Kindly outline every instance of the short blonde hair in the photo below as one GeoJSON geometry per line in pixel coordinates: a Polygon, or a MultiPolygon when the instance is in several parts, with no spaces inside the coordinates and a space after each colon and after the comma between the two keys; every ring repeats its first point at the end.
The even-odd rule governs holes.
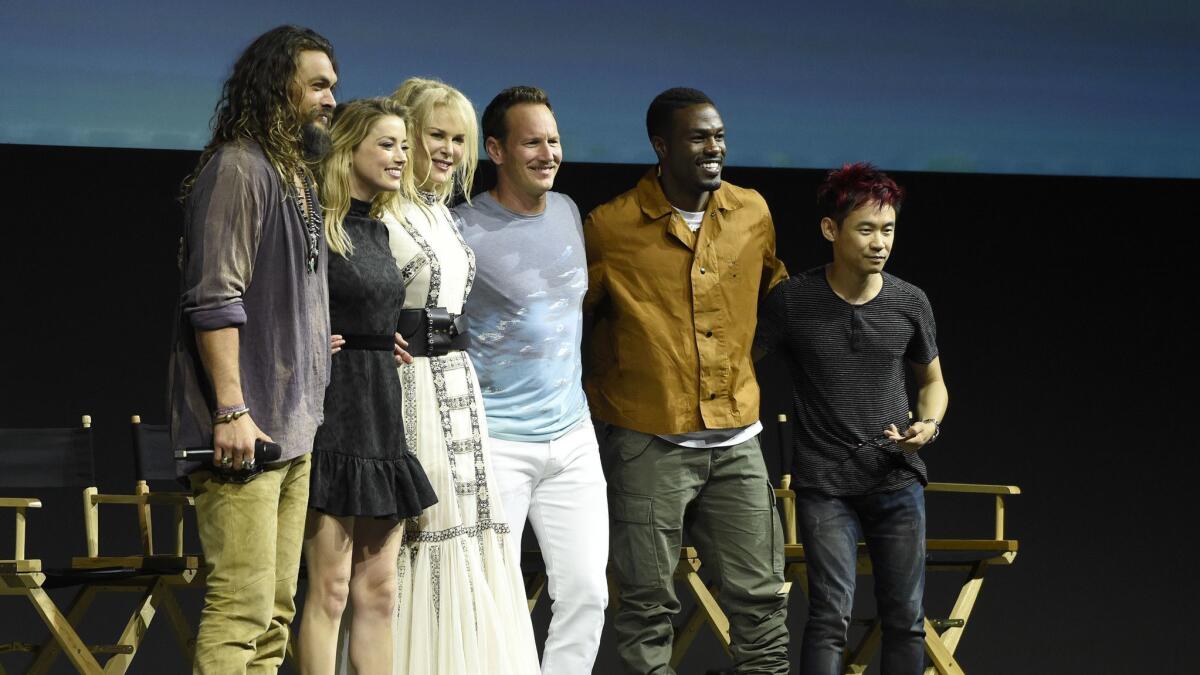
{"type": "MultiPolygon", "coordinates": [[[[479,155],[479,134],[475,111],[470,101],[457,89],[437,79],[413,77],[405,80],[390,97],[411,111],[411,121],[410,132],[415,142],[424,143],[424,133],[436,108],[443,107],[448,108],[459,117],[465,130],[464,149],[462,160],[455,169],[451,180],[445,184],[436,186],[434,191],[441,203],[448,203],[458,191],[469,201],[479,155]]],[[[414,190],[405,196],[418,203],[420,199],[414,190]]],[[[422,182],[421,177],[415,177],[413,182],[422,182]]]]}

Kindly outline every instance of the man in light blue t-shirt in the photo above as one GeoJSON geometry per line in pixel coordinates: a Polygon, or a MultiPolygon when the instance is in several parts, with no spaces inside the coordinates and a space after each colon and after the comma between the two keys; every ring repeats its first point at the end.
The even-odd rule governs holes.
{"type": "Polygon", "coordinates": [[[587,267],[579,211],[570,197],[550,191],[563,154],[551,105],[542,89],[521,86],[502,90],[485,109],[482,121],[486,149],[497,170],[497,187],[454,209],[466,239],[476,253],[477,271],[467,311],[471,320],[471,351],[482,389],[491,442],[493,468],[510,528],[519,535],[528,516],[545,560],[553,614],[542,658],[542,675],[591,673],[599,644],[607,601],[608,516],[605,481],[581,379],[582,300],[587,289],[587,267]]]}

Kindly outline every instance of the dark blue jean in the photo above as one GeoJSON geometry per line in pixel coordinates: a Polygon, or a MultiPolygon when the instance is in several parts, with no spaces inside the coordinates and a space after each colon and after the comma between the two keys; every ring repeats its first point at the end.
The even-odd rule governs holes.
{"type": "Polygon", "coordinates": [[[886,675],[921,674],[924,668],[923,642],[926,520],[923,485],[916,483],[900,490],[862,496],[834,497],[812,490],[798,490],[796,507],[798,522],[808,564],[809,611],[800,654],[802,675],[840,675],[843,671],[843,658],[856,585],[856,544],[860,538],[866,542],[873,568],[877,609],[882,625],[882,672],[886,675]]]}

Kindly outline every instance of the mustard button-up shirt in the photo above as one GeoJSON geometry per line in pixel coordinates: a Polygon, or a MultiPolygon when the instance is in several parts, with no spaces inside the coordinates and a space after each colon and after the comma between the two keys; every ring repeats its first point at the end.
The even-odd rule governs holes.
{"type": "Polygon", "coordinates": [[[758,192],[724,183],[710,196],[699,231],[693,233],[665,197],[652,168],[635,188],[594,209],[584,224],[589,280],[583,308],[593,319],[585,387],[593,414],[603,421],[646,433],[671,434],[748,426],[758,420],[760,395],[750,355],[759,302],[770,288],[787,277],[785,266],[775,256],[775,231],[768,207],[758,192]]]}

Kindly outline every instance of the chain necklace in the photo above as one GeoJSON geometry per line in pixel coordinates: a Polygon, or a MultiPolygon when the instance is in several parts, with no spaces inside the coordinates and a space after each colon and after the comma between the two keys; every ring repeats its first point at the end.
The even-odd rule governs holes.
{"type": "Polygon", "coordinates": [[[307,175],[301,171],[300,176],[303,186],[304,206],[297,204],[301,216],[305,226],[308,247],[307,256],[307,268],[310,273],[315,273],[318,264],[320,236],[323,224],[323,220],[319,211],[315,206],[311,183],[307,175]]]}

